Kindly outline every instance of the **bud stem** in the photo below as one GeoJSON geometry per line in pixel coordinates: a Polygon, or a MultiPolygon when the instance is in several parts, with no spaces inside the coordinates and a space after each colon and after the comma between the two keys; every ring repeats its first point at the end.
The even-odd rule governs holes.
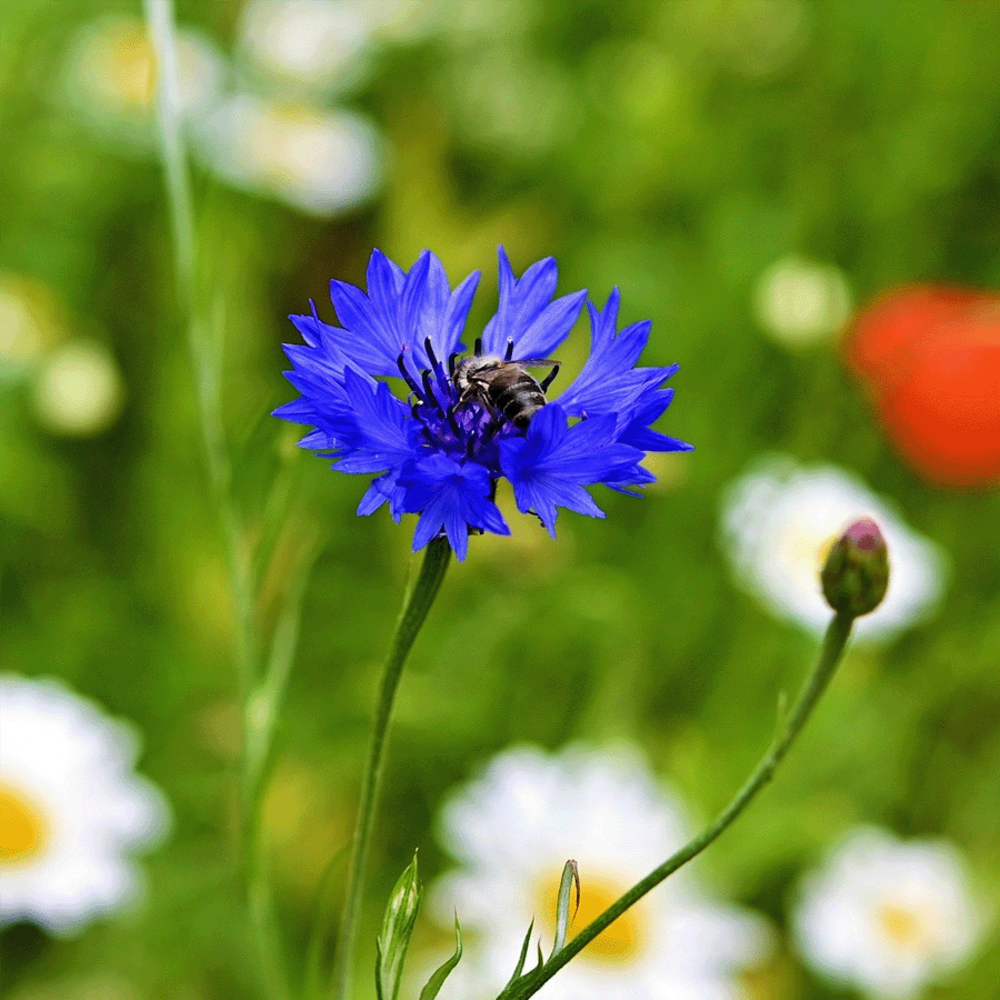
{"type": "Polygon", "coordinates": [[[853,615],[837,613],[827,630],[817,664],[805,681],[788,716],[781,721],[769,750],[727,806],[709,826],[628,891],[570,940],[543,965],[512,983],[499,995],[498,1000],[522,1000],[532,995],[561,968],[639,899],[706,848],[734,822],[772,777],[775,769],[797,737],[827,686],[842,658],[854,619],[853,615]]]}

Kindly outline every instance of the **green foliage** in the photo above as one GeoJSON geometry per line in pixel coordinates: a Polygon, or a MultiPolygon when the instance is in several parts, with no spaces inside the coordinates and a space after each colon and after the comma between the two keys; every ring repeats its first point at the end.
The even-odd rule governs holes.
{"type": "MultiPolygon", "coordinates": [[[[531,946],[531,933],[535,928],[535,923],[533,919],[528,926],[528,931],[524,936],[524,940],[521,944],[521,951],[517,958],[517,965],[514,966],[514,970],[504,989],[507,989],[519,980],[524,969],[524,961],[528,956],[528,950],[531,946]]],[[[539,960],[538,964],[541,965],[541,955],[539,955],[539,960]]]]}
{"type": "Polygon", "coordinates": [[[435,1000],[440,990],[448,976],[458,964],[462,955],[462,943],[460,923],[456,914],[455,921],[456,949],[454,953],[434,971],[419,995],[419,1000],[435,1000]]]}
{"type": "Polygon", "coordinates": [[[376,942],[376,992],[378,1000],[397,1000],[404,964],[417,916],[420,898],[417,858],[414,854],[414,859],[401,875],[394,888],[386,908],[381,931],[376,942]]]}
{"type": "Polygon", "coordinates": [[[570,908],[571,891],[575,886],[576,892],[576,908],[579,908],[580,894],[580,880],[576,862],[570,859],[565,865],[561,876],[557,899],[556,932],[551,954],[555,954],[562,948],[566,941],[569,925],[571,921],[570,908]]]}
{"type": "MultiPolygon", "coordinates": [[[[484,321],[495,298],[495,246],[503,241],[517,269],[549,252],[559,259],[562,291],[587,286],[600,302],[619,284],[624,322],[653,319],[648,364],[682,363],[663,431],[696,443],[697,451],[657,470],[662,480],[642,501],[604,492],[605,521],[561,515],[556,543],[525,517],[511,539],[471,538],[469,560],[453,569],[414,649],[401,688],[370,868],[369,898],[382,901],[417,843],[428,881],[450,865],[433,838],[441,798],[489,755],[512,742],[636,741],[705,820],[725,804],[772,736],[775,692],[793,686],[816,645],[732,586],[717,546],[719,491],[763,451],[852,468],[950,554],[951,582],[939,614],[889,645],[854,649],[808,729],[745,825],[724,836],[702,860],[713,886],[787,927],[790,888],[837,833],[860,820],[958,843],[987,899],[1000,883],[1000,731],[1000,495],[947,492],[924,481],[894,454],[832,344],[789,350],[764,335],[752,305],[759,275],[793,253],[835,265],[846,275],[858,305],[897,283],[928,280],[986,288],[1000,287],[999,5],[965,0],[769,4],[799,19],[761,26],[733,3],[486,0],[450,4],[437,31],[372,47],[366,77],[322,98],[372,115],[392,152],[387,183],[372,202],[327,219],[224,185],[197,160],[191,169],[200,265],[197,294],[221,339],[217,393],[251,601],[234,598],[176,293],[162,172],[148,142],[82,110],[65,72],[80,33],[108,15],[142,16],[131,0],[66,0],[3,5],[0,268],[31,308],[34,348],[5,360],[0,385],[0,670],[61,677],[142,733],[140,768],[164,790],[175,812],[171,840],[139,863],[149,879],[143,906],[62,942],[24,924],[0,932],[4,986],[13,1000],[155,997],[242,1000],[260,996],[240,888],[237,796],[246,732],[235,667],[241,614],[251,613],[261,640],[256,775],[269,763],[259,841],[291,967],[301,969],[322,872],[350,837],[376,681],[407,576],[412,521],[354,515],[366,478],[339,475],[295,448],[296,432],[267,415],[292,396],[279,344],[299,337],[284,317],[309,310],[333,322],[325,287],[332,276],[360,283],[373,245],[408,265],[425,245],[440,255],[452,278],[485,268],[471,323],[484,321]],[[38,381],[53,351],[83,338],[113,357],[124,389],[118,417],[89,437],[60,434],[38,415],[38,381]],[[291,668],[281,654],[297,631],[291,668]]],[[[240,3],[178,3],[179,26],[198,28],[229,58],[238,50],[240,3]]],[[[937,990],[934,1000],[994,1000],[1000,957],[996,933],[978,960],[937,990]]],[[[773,1000],[825,996],[789,949],[780,951],[759,990],[773,1000]]],[[[381,903],[363,913],[357,999],[367,998],[381,903]]],[[[414,933],[411,962],[452,945],[429,921],[414,933]]],[[[579,368],[589,334],[581,325],[563,355],[567,382],[579,368]]],[[[245,58],[228,76],[267,89],[245,58]]]]}

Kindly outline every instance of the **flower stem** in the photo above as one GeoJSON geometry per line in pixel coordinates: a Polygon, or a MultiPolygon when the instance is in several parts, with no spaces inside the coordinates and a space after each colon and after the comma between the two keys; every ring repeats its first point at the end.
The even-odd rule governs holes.
{"type": "Polygon", "coordinates": [[[208,315],[205,296],[198,296],[199,256],[183,129],[179,63],[173,0],[144,0],[146,19],[156,63],[158,129],[170,217],[178,303],[186,331],[210,493],[220,519],[236,619],[235,636],[237,673],[247,741],[243,764],[240,824],[249,930],[260,973],[262,992],[271,1000],[287,1000],[291,995],[261,839],[260,810],[271,758],[272,737],[294,653],[305,573],[281,613],[263,679],[254,593],[255,587],[251,556],[243,520],[232,493],[232,474],[222,416],[221,386],[223,299],[216,295],[214,314],[208,315]]]}
{"type": "Polygon", "coordinates": [[[350,992],[354,947],[375,812],[383,774],[387,734],[395,695],[405,661],[440,587],[449,563],[452,550],[446,538],[437,538],[429,543],[417,580],[405,598],[382,673],[374,722],[362,779],[361,801],[352,841],[352,849],[346,894],[334,958],[334,1000],[348,1000],[350,992]]]}
{"type": "Polygon", "coordinates": [[[640,898],[704,850],[734,822],[772,777],[775,769],[797,737],[841,661],[855,616],[837,613],[827,630],[817,664],[805,681],[791,710],[780,724],[769,750],[727,806],[709,826],[623,895],[576,935],[539,968],[511,984],[499,995],[498,1000],[521,1000],[532,995],[559,970],[640,898]]]}

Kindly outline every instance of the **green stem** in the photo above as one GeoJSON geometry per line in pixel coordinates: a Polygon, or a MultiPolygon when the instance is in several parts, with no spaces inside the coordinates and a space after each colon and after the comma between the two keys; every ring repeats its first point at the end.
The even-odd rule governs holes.
{"type": "Polygon", "coordinates": [[[236,616],[237,663],[242,697],[245,703],[253,686],[259,658],[252,598],[253,588],[242,526],[230,492],[231,474],[221,415],[221,334],[212,340],[212,328],[222,330],[221,300],[217,304],[213,324],[198,315],[196,304],[197,243],[183,129],[179,63],[172,0],[143,0],[156,62],[157,96],[157,121],[170,215],[178,298],[186,323],[187,340],[197,396],[199,419],[209,480],[222,525],[236,616]]]}
{"type": "Polygon", "coordinates": [[[346,894],[334,958],[334,997],[338,1000],[348,1000],[352,976],[354,947],[375,812],[383,774],[386,740],[396,691],[407,656],[436,596],[450,561],[451,547],[447,539],[437,538],[428,545],[418,578],[404,602],[382,673],[374,722],[362,779],[361,799],[353,839],[346,894]]]}
{"type": "Polygon", "coordinates": [[[730,802],[713,823],[628,891],[576,935],[540,968],[510,985],[499,995],[498,1000],[523,1000],[534,993],[616,919],[648,892],[704,850],[730,826],[771,779],[775,769],[799,734],[834,673],[843,655],[854,618],[837,613],[827,630],[817,664],[804,683],[794,705],[777,732],[767,753],[730,802]]]}
{"type": "Polygon", "coordinates": [[[178,299],[185,324],[196,393],[200,427],[211,495],[220,517],[236,617],[236,660],[247,735],[242,781],[241,827],[250,929],[265,994],[271,1000],[287,1000],[290,994],[260,839],[260,809],[276,715],[290,666],[297,634],[299,593],[280,621],[265,679],[259,686],[256,680],[260,669],[252,568],[242,519],[232,496],[230,463],[222,418],[221,388],[222,300],[217,298],[215,315],[209,319],[199,312],[197,289],[198,252],[184,136],[173,0],[144,0],[144,8],[156,62],[157,120],[170,216],[178,299]]]}
{"type": "Polygon", "coordinates": [[[182,303],[189,304],[192,297],[195,260],[195,244],[193,218],[182,127],[179,65],[174,24],[173,0],[143,0],[156,62],[157,96],[157,120],[168,195],[179,295],[182,303]]]}

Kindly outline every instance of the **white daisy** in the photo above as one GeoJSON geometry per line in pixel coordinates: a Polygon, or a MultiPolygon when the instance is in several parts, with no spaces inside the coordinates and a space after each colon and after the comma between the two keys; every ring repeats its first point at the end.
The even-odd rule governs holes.
{"type": "Polygon", "coordinates": [[[322,111],[306,105],[265,100],[248,93],[234,95],[221,102],[207,120],[199,124],[195,132],[196,148],[208,165],[232,185],[279,199],[306,213],[325,217],[351,208],[365,201],[380,186],[384,172],[383,140],[375,125],[362,115],[344,110],[322,111]]]}
{"type": "Polygon", "coordinates": [[[0,924],[29,919],[58,934],[71,934],[102,912],[120,908],[137,897],[141,878],[126,853],[155,843],[167,829],[169,812],[163,796],[151,783],[132,772],[138,743],[131,725],[106,717],[97,705],[74,694],[56,680],[35,680],[0,674],[0,924]]]}
{"type": "MultiPolygon", "coordinates": [[[[441,993],[441,998],[494,997],[511,975],[531,919],[547,954],[552,945],[557,892],[563,865],[569,859],[577,860],[582,888],[581,905],[569,932],[582,928],[632,884],[650,872],[688,839],[688,828],[679,805],[635,754],[623,748],[600,752],[574,746],[554,755],[523,745],[495,757],[481,778],[457,790],[442,808],[440,835],[445,846],[461,862],[461,868],[445,875],[432,890],[431,905],[447,927],[455,910],[468,936],[465,956],[441,993]]],[[[745,996],[738,978],[740,971],[761,960],[769,947],[769,929],[763,919],[749,912],[711,900],[686,868],[652,891],[575,958],[537,994],[544,1000],[724,1000],[745,996]]],[[[532,965],[536,955],[534,941],[528,956],[532,965]]]]}
{"type": "Polygon", "coordinates": [[[863,828],[854,830],[832,851],[821,870],[809,874],[801,886],[793,920],[799,950],[812,967],[839,983],[856,987],[869,997],[898,1000],[915,996],[929,983],[960,966],[971,956],[981,931],[981,919],[971,892],[962,857],[953,845],[942,841],[916,840],[901,842],[885,830],[863,828]]]}
{"type": "Polygon", "coordinates": [[[369,33],[364,12],[366,4],[335,2],[328,0],[250,0],[242,10],[238,32],[243,46],[254,61],[270,75],[282,81],[325,89],[336,86],[341,90],[363,78],[365,57],[369,44],[369,33]]]}
{"type": "MultiPolygon", "coordinates": [[[[86,24],[73,41],[63,67],[61,82],[61,98],[74,108],[84,122],[104,137],[124,144],[138,152],[155,150],[154,116],[157,82],[154,51],[145,22],[135,17],[109,16],[86,24]]],[[[181,106],[185,117],[192,120],[206,114],[218,98],[228,69],[221,53],[207,37],[194,30],[180,29],[177,38],[181,106]]]]}
{"type": "Polygon", "coordinates": [[[857,477],[833,466],[798,466],[791,457],[773,456],[763,459],[729,487],[724,494],[720,540],[737,581],[778,617],[795,622],[811,632],[822,633],[833,616],[821,593],[819,574],[829,547],[849,524],[861,516],[872,516],[883,532],[889,550],[890,576],[886,598],[874,612],[858,619],[855,630],[858,637],[885,637],[909,627],[931,610],[941,596],[946,576],[946,558],[937,545],[909,528],[891,501],[873,494],[857,477]]]}

